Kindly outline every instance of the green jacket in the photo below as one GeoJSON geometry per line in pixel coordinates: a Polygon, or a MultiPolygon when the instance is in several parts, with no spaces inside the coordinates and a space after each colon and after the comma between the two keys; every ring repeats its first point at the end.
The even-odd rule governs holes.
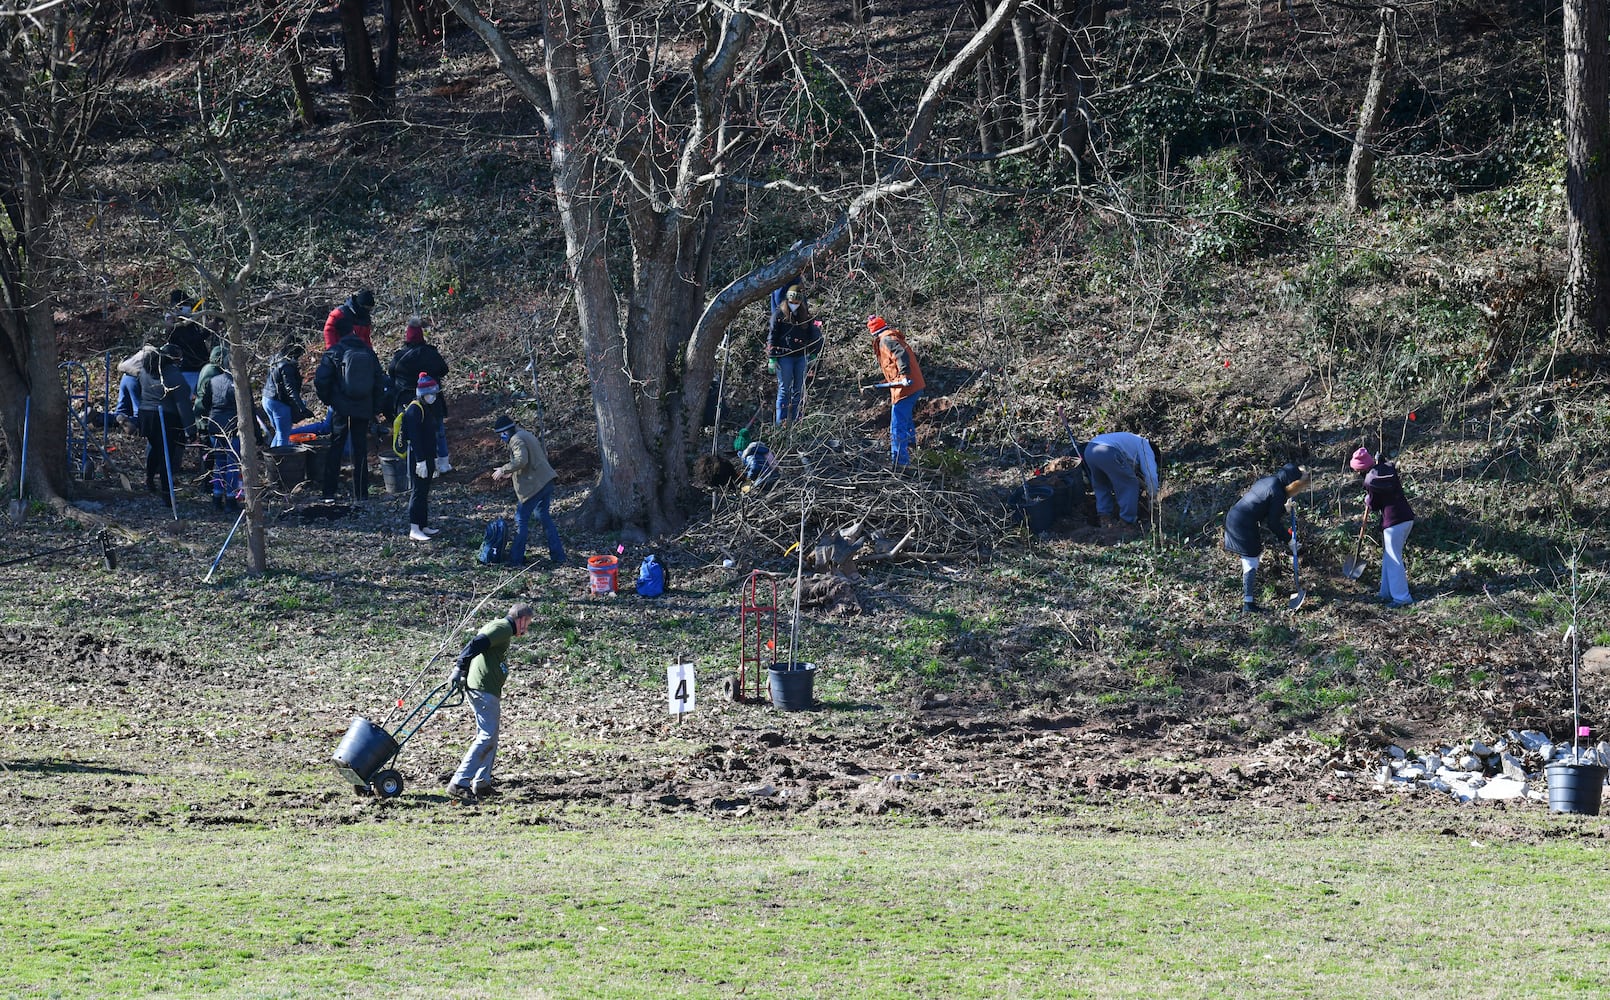
{"type": "Polygon", "coordinates": [[[503,686],[508,674],[506,659],[508,648],[514,636],[514,624],[506,617],[501,617],[483,626],[476,637],[487,637],[490,646],[473,658],[468,671],[467,687],[501,697],[503,686]]]}
{"type": "Polygon", "coordinates": [[[517,428],[509,439],[511,460],[497,470],[511,476],[517,497],[522,502],[537,494],[556,478],[556,473],[549,462],[543,445],[533,434],[522,428],[517,428]]]}

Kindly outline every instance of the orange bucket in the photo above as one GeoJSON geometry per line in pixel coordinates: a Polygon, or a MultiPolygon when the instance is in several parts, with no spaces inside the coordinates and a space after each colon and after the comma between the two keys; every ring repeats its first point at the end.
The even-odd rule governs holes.
{"type": "Polygon", "coordinates": [[[616,592],[618,569],[618,560],[615,556],[605,555],[595,555],[588,558],[588,569],[590,576],[591,592],[595,594],[610,594],[616,592]]]}

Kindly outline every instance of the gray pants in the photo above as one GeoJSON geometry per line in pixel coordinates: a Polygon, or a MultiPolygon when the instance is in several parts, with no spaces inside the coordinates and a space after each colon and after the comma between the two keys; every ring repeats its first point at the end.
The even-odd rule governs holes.
{"type": "Polygon", "coordinates": [[[1090,470],[1098,515],[1106,517],[1117,515],[1122,521],[1133,524],[1138,522],[1138,504],[1140,484],[1132,462],[1126,454],[1119,449],[1102,444],[1090,444],[1085,448],[1084,459],[1090,470]]]}
{"type": "Polygon", "coordinates": [[[453,784],[472,789],[490,782],[497,752],[500,720],[500,697],[486,692],[467,688],[466,693],[475,715],[477,734],[462,763],[452,779],[453,784]]]}

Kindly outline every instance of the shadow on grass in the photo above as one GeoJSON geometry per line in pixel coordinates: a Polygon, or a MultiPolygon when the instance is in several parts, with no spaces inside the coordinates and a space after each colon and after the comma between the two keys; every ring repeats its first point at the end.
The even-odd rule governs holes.
{"type": "Polygon", "coordinates": [[[145,772],[107,766],[60,761],[38,760],[20,760],[16,761],[0,761],[0,770],[35,774],[50,775],[73,773],[127,776],[143,776],[145,772]]]}

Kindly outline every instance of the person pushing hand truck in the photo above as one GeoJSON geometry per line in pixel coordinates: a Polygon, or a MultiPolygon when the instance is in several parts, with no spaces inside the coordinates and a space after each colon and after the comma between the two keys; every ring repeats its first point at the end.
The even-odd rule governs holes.
{"type": "Polygon", "coordinates": [[[474,712],[477,730],[475,738],[445,791],[452,798],[469,804],[494,793],[493,772],[498,747],[502,690],[508,674],[507,653],[513,639],[526,634],[535,614],[534,606],[524,602],[513,605],[506,615],[487,623],[459,653],[448,685],[454,690],[463,688],[474,712]]]}

